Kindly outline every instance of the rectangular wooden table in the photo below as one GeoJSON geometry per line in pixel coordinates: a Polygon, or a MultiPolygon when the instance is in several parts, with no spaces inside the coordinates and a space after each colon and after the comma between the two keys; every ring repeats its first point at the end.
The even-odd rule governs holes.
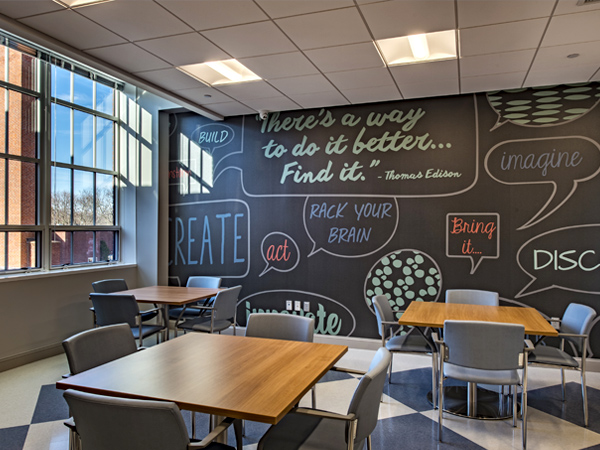
{"type": "MultiPolygon", "coordinates": [[[[399,324],[425,328],[429,327],[443,329],[445,320],[466,320],[521,324],[525,327],[525,335],[558,336],[558,331],[534,308],[504,306],[492,306],[430,302],[412,302],[398,321],[399,324]]],[[[468,383],[467,387],[453,386],[444,389],[444,410],[457,415],[475,418],[505,418],[510,416],[510,396],[499,395],[484,389],[478,389],[476,384],[468,383]]]]}
{"type": "Polygon", "coordinates": [[[165,319],[165,325],[167,330],[166,339],[169,340],[169,306],[181,306],[198,301],[209,299],[215,296],[219,291],[224,290],[219,288],[204,288],[190,287],[168,286],[150,286],[145,287],[116,292],[114,293],[123,294],[130,294],[135,296],[137,302],[144,303],[160,304],[163,308],[163,316],[165,319]]]}
{"type": "Polygon", "coordinates": [[[182,409],[214,415],[244,419],[272,424],[276,424],[347,351],[347,346],[200,333],[190,333],[56,382],[56,387],[60,389],[73,389],[97,394],[121,397],[170,401],[175,402],[182,409]]]}

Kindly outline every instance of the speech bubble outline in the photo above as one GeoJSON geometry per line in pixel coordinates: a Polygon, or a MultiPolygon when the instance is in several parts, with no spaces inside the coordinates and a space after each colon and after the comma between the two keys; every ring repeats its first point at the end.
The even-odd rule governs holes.
{"type": "Polygon", "coordinates": [[[521,271],[528,275],[531,279],[515,297],[518,298],[534,294],[555,288],[573,292],[589,294],[600,294],[600,290],[586,290],[565,286],[555,283],[546,284],[537,281],[542,277],[537,277],[532,274],[525,268],[521,262],[521,254],[525,248],[534,241],[552,234],[573,230],[581,230],[595,227],[600,229],[600,223],[596,223],[594,224],[586,224],[563,227],[545,232],[533,237],[524,243],[519,249],[516,255],[516,260],[521,271]],[[543,284],[538,289],[537,284],[543,284]],[[533,284],[534,289],[530,290],[533,284]]]}
{"type": "MultiPolygon", "coordinates": [[[[236,308],[245,302],[248,301],[254,297],[267,294],[296,294],[310,296],[322,299],[323,300],[331,302],[346,311],[348,315],[352,320],[352,326],[350,331],[344,336],[351,336],[354,331],[356,327],[356,319],[354,315],[349,308],[342,303],[329,297],[320,294],[307,291],[295,290],[268,290],[266,291],[262,291],[251,294],[238,301],[236,308]]],[[[285,313],[283,309],[281,313],[285,313]]],[[[272,313],[272,310],[268,311],[272,313]]]]}
{"type": "Polygon", "coordinates": [[[446,216],[446,256],[450,258],[469,258],[471,261],[471,269],[470,274],[472,276],[484,259],[498,259],[500,255],[500,239],[499,235],[500,231],[500,215],[497,213],[484,213],[476,212],[470,213],[463,212],[459,213],[448,213],[446,216]],[[465,255],[451,254],[450,251],[450,216],[482,216],[487,217],[492,216],[496,216],[496,229],[494,232],[496,235],[496,255],[494,256],[479,255],[475,256],[471,255],[465,255]]]}
{"type": "Polygon", "coordinates": [[[507,185],[524,185],[551,184],[554,189],[546,202],[535,215],[524,224],[516,229],[520,231],[538,224],[547,218],[563,206],[575,192],[579,183],[587,181],[595,177],[600,171],[600,163],[594,173],[583,178],[576,178],[572,180],[573,185],[567,194],[563,195],[563,199],[558,201],[558,205],[550,206],[560,188],[554,180],[540,181],[506,182],[493,175],[490,170],[489,163],[490,157],[497,148],[507,144],[534,142],[571,139],[581,139],[593,144],[600,154],[600,144],[588,137],[575,135],[575,136],[548,137],[528,139],[520,139],[503,141],[497,144],[488,151],[484,160],[484,166],[486,171],[490,177],[499,183],[507,185]]]}
{"type": "MultiPolygon", "coordinates": [[[[534,124],[522,123],[517,122],[519,119],[508,118],[504,117],[503,111],[498,108],[494,101],[501,99],[497,97],[500,93],[517,94],[533,90],[539,92],[539,89],[561,89],[564,91],[568,90],[587,89],[588,87],[593,90],[594,86],[587,86],[594,82],[582,84],[548,86],[541,88],[523,88],[490,92],[486,94],[486,99],[490,107],[498,117],[495,123],[489,131],[493,131],[507,123],[522,127],[534,128],[553,127],[570,123],[583,117],[591,112],[600,103],[600,99],[596,100],[592,105],[588,107],[586,112],[582,112],[572,115],[570,119],[558,122],[534,124]]],[[[513,108],[522,106],[528,109],[533,101],[538,99],[520,99],[516,98],[507,102],[513,108]]],[[[578,106],[572,104],[568,107],[578,106]]]]}
{"type": "Polygon", "coordinates": [[[291,271],[295,269],[299,263],[300,259],[300,252],[299,247],[293,238],[287,234],[282,232],[271,232],[266,235],[263,239],[261,243],[261,253],[266,266],[259,276],[260,278],[272,269],[282,273],[291,271]],[[283,236],[287,239],[294,244],[296,251],[296,260],[292,267],[287,269],[280,269],[269,263],[266,257],[264,250],[264,245],[268,238],[275,235],[279,235],[283,236]]]}
{"type": "MultiPolygon", "coordinates": [[[[387,245],[391,241],[397,230],[399,222],[399,217],[400,213],[397,198],[385,198],[385,200],[393,201],[395,206],[396,219],[393,228],[390,233],[389,238],[375,249],[366,253],[362,253],[355,255],[344,255],[328,250],[323,246],[319,246],[316,239],[312,236],[307,223],[307,207],[311,199],[316,198],[332,198],[328,196],[308,196],[305,200],[303,210],[303,222],[305,231],[309,239],[312,243],[312,248],[307,257],[308,258],[314,255],[320,251],[322,251],[330,255],[343,258],[356,258],[370,255],[378,251],[387,245]]],[[[348,199],[350,201],[354,201],[357,203],[366,199],[364,197],[348,199]]],[[[372,199],[374,197],[368,197],[372,199]]],[[[379,200],[376,197],[375,200],[379,200]]]]}

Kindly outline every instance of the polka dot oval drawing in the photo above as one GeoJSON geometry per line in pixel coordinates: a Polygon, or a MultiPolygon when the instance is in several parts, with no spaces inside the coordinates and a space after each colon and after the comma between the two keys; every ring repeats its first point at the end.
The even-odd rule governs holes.
{"type": "Polygon", "coordinates": [[[381,258],[370,270],[365,281],[364,293],[366,303],[374,313],[372,303],[372,297],[376,295],[386,295],[398,319],[403,314],[399,311],[405,310],[412,301],[437,301],[441,293],[442,281],[441,271],[435,260],[425,253],[412,249],[405,249],[390,253],[381,258]]]}

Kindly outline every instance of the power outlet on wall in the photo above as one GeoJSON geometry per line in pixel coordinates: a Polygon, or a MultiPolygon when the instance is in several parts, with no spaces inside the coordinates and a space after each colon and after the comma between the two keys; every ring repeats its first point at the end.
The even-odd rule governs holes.
{"type": "Polygon", "coordinates": [[[301,311],[301,301],[294,301],[294,311],[301,311]]]}
{"type": "Polygon", "coordinates": [[[306,301],[304,301],[303,306],[304,313],[305,312],[310,312],[310,302],[306,301]]]}
{"type": "Polygon", "coordinates": [[[287,300],[286,303],[286,310],[291,311],[292,309],[292,300],[287,300]]]}

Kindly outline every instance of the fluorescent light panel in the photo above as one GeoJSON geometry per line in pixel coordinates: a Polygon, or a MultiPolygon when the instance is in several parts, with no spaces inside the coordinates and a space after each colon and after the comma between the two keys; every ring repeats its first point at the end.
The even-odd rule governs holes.
{"type": "Polygon", "coordinates": [[[64,7],[69,8],[76,8],[80,7],[87,6],[113,1],[114,0],[53,0],[57,3],[64,7]]]}
{"type": "Polygon", "coordinates": [[[457,58],[456,39],[456,30],[450,30],[439,32],[415,35],[379,40],[375,42],[386,65],[390,66],[453,59],[457,58]]]}
{"type": "Polygon", "coordinates": [[[237,83],[260,80],[261,78],[255,74],[235,59],[218,61],[186,65],[177,67],[177,69],[209,86],[237,83]]]}

